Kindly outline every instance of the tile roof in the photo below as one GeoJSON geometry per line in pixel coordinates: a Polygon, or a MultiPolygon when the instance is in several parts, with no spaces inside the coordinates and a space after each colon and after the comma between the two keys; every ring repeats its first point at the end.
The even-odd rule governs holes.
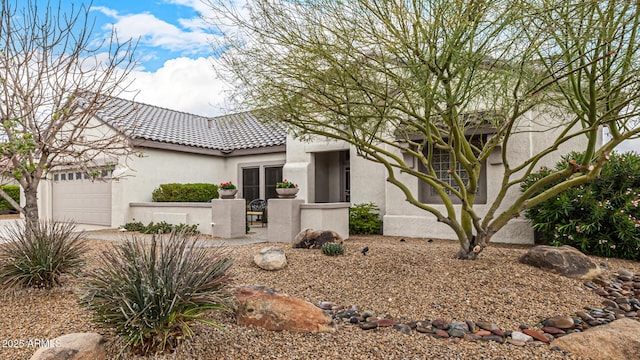
{"type": "Polygon", "coordinates": [[[234,150],[258,148],[285,145],[286,137],[286,129],[284,125],[277,123],[260,121],[253,112],[246,112],[213,117],[206,117],[168,109],[118,98],[111,98],[103,110],[98,112],[97,117],[135,139],[141,139],[173,144],[183,145],[229,152],[234,150]]]}

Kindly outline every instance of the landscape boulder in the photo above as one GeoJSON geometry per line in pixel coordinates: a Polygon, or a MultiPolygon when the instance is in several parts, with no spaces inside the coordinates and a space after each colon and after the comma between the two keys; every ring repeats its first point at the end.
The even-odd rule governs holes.
{"type": "Polygon", "coordinates": [[[575,248],[567,245],[559,247],[544,245],[539,245],[532,248],[520,258],[520,262],[526,264],[549,270],[558,274],[575,279],[591,279],[602,273],[600,266],[587,256],[575,248]]]}
{"type": "Polygon", "coordinates": [[[267,270],[279,270],[283,268],[287,265],[287,261],[285,253],[283,249],[279,247],[273,246],[262,248],[259,253],[254,256],[254,263],[262,269],[267,270]]]}
{"type": "Polygon", "coordinates": [[[307,301],[278,292],[265,286],[251,285],[239,287],[235,290],[235,294],[237,302],[236,317],[239,325],[248,326],[252,325],[262,327],[268,330],[275,331],[290,330],[288,331],[317,333],[321,332],[334,332],[335,328],[332,319],[320,308],[307,301]]]}
{"type": "Polygon", "coordinates": [[[325,243],[343,243],[343,239],[337,232],[328,230],[315,230],[307,228],[296,235],[292,243],[292,248],[318,249],[322,247],[325,243]]]}
{"type": "Polygon", "coordinates": [[[590,328],[586,331],[573,333],[560,337],[553,341],[551,345],[560,349],[582,357],[597,360],[616,360],[637,359],[640,354],[640,322],[627,318],[623,318],[604,325],[590,328]]]}
{"type": "Polygon", "coordinates": [[[48,342],[49,347],[40,347],[29,360],[104,360],[106,357],[104,345],[104,339],[102,335],[95,333],[72,333],[53,339],[48,342]]]}

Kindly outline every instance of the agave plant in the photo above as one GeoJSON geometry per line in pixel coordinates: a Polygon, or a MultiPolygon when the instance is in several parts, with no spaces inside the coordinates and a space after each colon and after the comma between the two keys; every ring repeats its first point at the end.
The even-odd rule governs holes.
{"type": "Polygon", "coordinates": [[[81,232],[75,232],[76,224],[72,222],[42,221],[31,229],[27,229],[24,223],[17,221],[6,226],[0,237],[4,243],[0,245],[0,284],[7,287],[22,286],[28,286],[50,288],[61,284],[61,276],[66,275],[76,275],[80,267],[85,264],[84,255],[88,249],[81,232]]]}
{"type": "Polygon", "coordinates": [[[197,321],[221,328],[218,324],[202,317],[206,312],[212,310],[227,311],[232,309],[231,295],[227,286],[231,279],[227,272],[232,264],[232,259],[226,256],[224,251],[195,247],[197,238],[183,232],[173,232],[168,235],[153,236],[150,243],[134,236],[115,247],[104,251],[99,267],[89,272],[81,287],[81,303],[95,313],[94,320],[103,325],[114,329],[124,342],[123,350],[128,348],[132,353],[144,355],[172,352],[180,340],[193,335],[191,327],[197,321]]]}

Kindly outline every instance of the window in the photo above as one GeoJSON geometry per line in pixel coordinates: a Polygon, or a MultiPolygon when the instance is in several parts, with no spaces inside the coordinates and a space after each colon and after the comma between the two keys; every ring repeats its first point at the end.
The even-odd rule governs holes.
{"type": "Polygon", "coordinates": [[[59,174],[54,174],[53,179],[55,181],[59,181],[59,174]]]}
{"type": "Polygon", "coordinates": [[[277,194],[275,188],[276,183],[282,181],[282,165],[277,167],[265,167],[265,199],[277,198],[277,194]]]}
{"type": "Polygon", "coordinates": [[[252,200],[260,198],[260,168],[242,168],[242,184],[243,196],[248,203],[252,200]]]}
{"type": "Polygon", "coordinates": [[[67,178],[68,180],[72,181],[74,178],[74,174],[72,173],[68,173],[67,178]]]}
{"type": "Polygon", "coordinates": [[[60,173],[60,179],[61,181],[65,181],[66,179],[66,173],[62,173],[61,175],[60,173]]]}
{"type": "Polygon", "coordinates": [[[82,178],[82,173],[80,172],[76,172],[75,177],[76,180],[81,180],[82,178]]]}
{"type": "MultiPolygon", "coordinates": [[[[432,159],[432,166],[438,179],[445,181],[453,187],[459,190],[459,185],[448,172],[451,166],[451,160],[450,153],[435,148],[432,159]]],[[[419,186],[419,199],[424,203],[442,203],[442,200],[435,190],[435,188],[424,182],[420,181],[419,186]]],[[[478,192],[475,199],[475,204],[486,204],[487,198],[486,169],[486,164],[482,164],[481,172],[479,177],[478,192]]],[[[468,183],[469,178],[468,174],[458,162],[456,165],[456,172],[465,184],[468,183]]],[[[452,197],[453,203],[460,203],[460,199],[456,197],[452,197]]],[[[420,164],[420,171],[426,170],[422,164],[420,164]]]]}
{"type": "Polygon", "coordinates": [[[255,163],[240,164],[240,182],[242,190],[242,196],[249,202],[255,199],[265,199],[276,198],[277,194],[275,190],[276,183],[282,181],[283,171],[283,164],[276,162],[263,164],[255,163]]]}

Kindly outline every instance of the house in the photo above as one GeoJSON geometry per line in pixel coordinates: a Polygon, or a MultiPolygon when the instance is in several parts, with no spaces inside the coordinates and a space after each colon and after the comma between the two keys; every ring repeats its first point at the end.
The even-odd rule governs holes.
{"type": "MultiPolygon", "coordinates": [[[[209,118],[121,99],[113,99],[112,109],[119,109],[124,114],[131,114],[124,121],[131,144],[138,155],[127,159],[106,159],[94,169],[100,173],[101,181],[91,181],[89,174],[72,169],[57,169],[47,174],[47,181],[43,181],[40,190],[40,210],[42,218],[73,219],[78,223],[117,227],[132,220],[129,209],[130,203],[151,201],[152,192],[162,183],[217,183],[229,181],[239,184],[242,195],[247,199],[275,197],[275,182],[280,181],[285,160],[286,131],[281,125],[264,125],[250,112],[209,118]]],[[[109,114],[100,113],[95,120],[112,131],[109,114]]]]}
{"type": "MultiPolygon", "coordinates": [[[[151,201],[152,191],[163,183],[190,183],[199,182],[218,183],[230,180],[239,186],[239,197],[247,199],[275,197],[275,183],[286,177],[300,186],[298,197],[309,203],[327,203],[348,202],[352,204],[373,202],[380,207],[384,225],[384,234],[412,237],[456,238],[451,229],[437,221],[434,216],[406,202],[400,190],[386,182],[386,172],[382,166],[360,158],[348,143],[337,141],[302,142],[288,134],[282,125],[261,122],[257,113],[248,112],[209,118],[119,99],[113,99],[125,114],[134,106],[137,110],[130,133],[132,144],[141,155],[126,163],[120,159],[111,159],[98,168],[104,181],[90,181],[86,175],[71,169],[58,170],[49,174],[41,192],[41,210],[43,218],[74,219],[79,223],[116,227],[133,220],[130,204],[151,201]]],[[[511,142],[518,145],[509,151],[510,162],[523,161],[551,144],[550,130],[546,131],[544,114],[528,114],[520,125],[530,130],[513,136],[511,142]]],[[[488,209],[500,186],[502,171],[502,159],[497,152],[486,162],[482,187],[485,199],[475,206],[481,214],[488,209]]],[[[533,231],[525,219],[515,219],[492,238],[497,242],[533,243],[533,231]]],[[[438,200],[429,197],[429,192],[417,178],[404,174],[397,174],[410,189],[425,201],[439,208],[438,200]]],[[[579,139],[562,145],[558,153],[565,153],[581,146],[579,139]]],[[[554,165],[560,155],[552,154],[541,165],[554,165]]],[[[109,114],[100,114],[97,119],[109,127],[109,114]]]]}

